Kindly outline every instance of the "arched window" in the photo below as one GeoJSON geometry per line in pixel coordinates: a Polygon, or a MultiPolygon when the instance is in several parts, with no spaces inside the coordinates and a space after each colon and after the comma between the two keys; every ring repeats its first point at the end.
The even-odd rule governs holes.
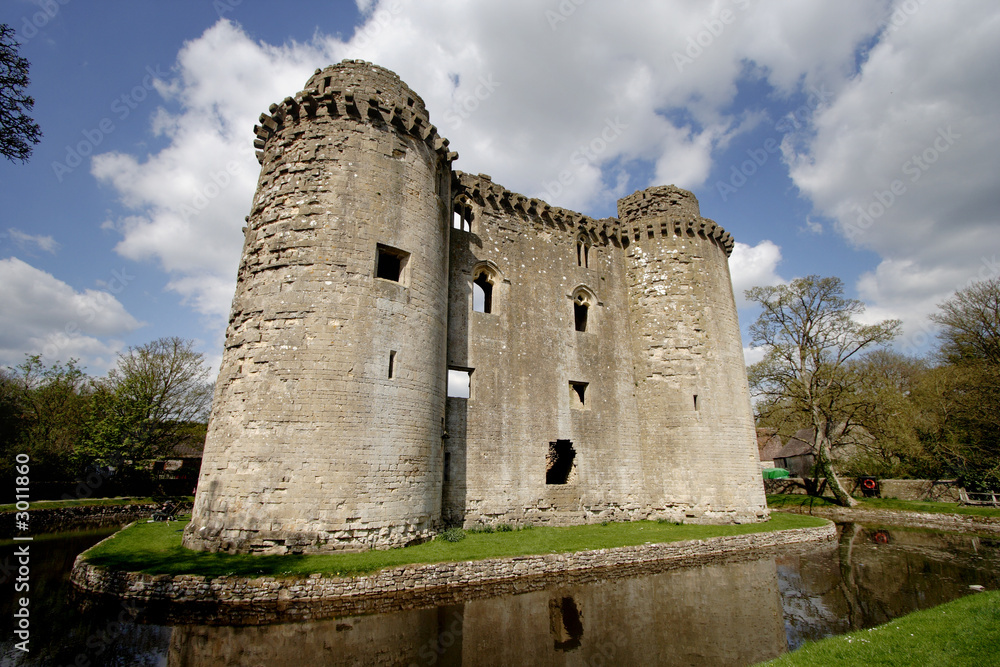
{"type": "Polygon", "coordinates": [[[470,232],[473,215],[471,201],[468,197],[461,195],[454,200],[452,228],[470,232]]]}
{"type": "Polygon", "coordinates": [[[596,304],[596,299],[593,293],[587,287],[581,286],[574,290],[573,296],[574,322],[575,330],[581,332],[586,332],[588,325],[591,307],[596,304]]]}
{"type": "Polygon", "coordinates": [[[498,281],[499,275],[497,270],[490,266],[490,264],[483,263],[474,268],[473,273],[473,310],[476,312],[489,313],[493,313],[494,299],[494,289],[498,281]]]}
{"type": "Polygon", "coordinates": [[[586,268],[589,266],[589,257],[591,244],[585,235],[581,234],[578,238],[577,243],[577,254],[578,266],[586,268]]]}

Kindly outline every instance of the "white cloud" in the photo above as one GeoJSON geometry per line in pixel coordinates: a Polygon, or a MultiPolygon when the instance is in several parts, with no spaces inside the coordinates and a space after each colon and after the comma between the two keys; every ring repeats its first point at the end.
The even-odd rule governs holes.
{"type": "MultiPolygon", "coordinates": [[[[171,277],[169,286],[200,312],[216,317],[220,330],[230,304],[242,238],[240,227],[249,207],[258,168],[252,154],[252,125],[269,105],[297,92],[314,69],[347,57],[368,59],[394,70],[424,98],[435,122],[461,156],[457,169],[490,173],[499,184],[576,210],[609,209],[617,197],[657,182],[695,188],[707,179],[714,155],[764,119],[759,110],[733,109],[740,82],[762,78],[782,96],[806,87],[822,87],[841,96],[832,106],[854,94],[857,49],[874,35],[880,19],[889,15],[890,3],[807,3],[785,0],[765,4],[739,0],[709,2],[636,0],[624,3],[563,3],[568,9],[554,22],[547,8],[529,0],[489,3],[455,0],[430,4],[401,0],[356,0],[365,22],[347,42],[319,34],[310,42],[276,46],[252,41],[238,26],[223,20],[182,48],[173,79],[156,85],[166,104],[154,117],[154,130],[168,140],[167,147],[145,158],[119,153],[95,156],[92,169],[98,179],[114,187],[133,214],[114,223],[123,237],[116,250],[133,260],[158,261],[171,277]],[[213,177],[225,173],[233,160],[240,167],[228,185],[209,198],[213,177]]],[[[839,116],[823,108],[816,142],[801,144],[792,164],[798,185],[825,209],[835,203],[843,188],[824,196],[827,143],[824,132],[839,116]]],[[[776,245],[766,242],[736,252],[733,273],[739,299],[745,286],[781,282],[774,270],[781,253],[776,245]]]]}
{"type": "Polygon", "coordinates": [[[92,372],[101,373],[113,362],[115,354],[124,345],[116,337],[142,326],[111,293],[88,289],[80,292],[46,272],[39,270],[16,258],[0,259],[0,283],[5,287],[0,292],[0,310],[4,315],[4,325],[0,330],[0,364],[15,365],[23,361],[25,354],[42,354],[47,362],[66,361],[72,357],[80,359],[92,372]]]}
{"type": "Polygon", "coordinates": [[[756,347],[753,346],[743,347],[744,360],[747,367],[762,360],[765,355],[766,347],[762,346],[756,347]]]}
{"type": "Polygon", "coordinates": [[[123,153],[106,153],[94,157],[92,171],[97,179],[115,187],[123,204],[135,213],[113,223],[123,236],[115,250],[125,257],[138,261],[156,260],[171,277],[168,286],[196,310],[223,323],[231,301],[242,240],[241,229],[249,209],[259,168],[254,156],[252,129],[260,113],[272,103],[298,91],[317,65],[332,58],[321,45],[295,44],[279,47],[256,43],[234,24],[222,20],[199,38],[185,44],[178,57],[175,79],[156,82],[156,88],[173,110],[160,107],[153,119],[153,132],[170,140],[166,148],[141,160],[123,153]]]}
{"type": "Polygon", "coordinates": [[[742,308],[748,305],[744,292],[754,286],[768,286],[786,283],[776,272],[777,266],[781,260],[781,254],[780,247],[767,239],[753,246],[736,241],[729,263],[734,293],[738,307],[742,308]]]}
{"type": "Polygon", "coordinates": [[[32,235],[16,228],[8,228],[8,235],[17,245],[22,250],[29,252],[33,249],[37,249],[54,255],[60,246],[51,235],[32,235]]]}
{"type": "Polygon", "coordinates": [[[924,331],[927,314],[967,281],[998,276],[997,256],[1000,252],[1000,172],[997,168],[996,146],[1000,143],[1000,85],[995,64],[1000,61],[1000,6],[970,1],[938,3],[908,1],[894,3],[894,27],[885,31],[856,76],[850,79],[833,101],[814,116],[813,134],[784,146],[794,182],[822,214],[835,219],[837,230],[858,246],[875,251],[881,258],[878,268],[863,275],[857,285],[860,296],[870,304],[868,318],[903,317],[911,331],[924,331]]]}

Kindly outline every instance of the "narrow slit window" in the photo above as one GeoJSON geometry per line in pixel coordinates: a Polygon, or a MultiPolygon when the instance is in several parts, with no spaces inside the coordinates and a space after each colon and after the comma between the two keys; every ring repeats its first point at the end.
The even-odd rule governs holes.
{"type": "Polygon", "coordinates": [[[375,273],[376,277],[382,279],[400,283],[404,283],[404,271],[409,257],[409,253],[384,245],[378,243],[376,253],[376,269],[375,273]]]}
{"type": "Polygon", "coordinates": [[[493,285],[488,275],[483,271],[473,282],[473,310],[477,312],[488,313],[492,313],[493,309],[493,285]]]}
{"type": "Polygon", "coordinates": [[[577,255],[578,265],[585,268],[589,267],[589,256],[590,244],[582,235],[577,242],[577,255]]]}
{"type": "Polygon", "coordinates": [[[573,480],[575,469],[575,459],[576,453],[571,440],[558,440],[550,442],[546,460],[546,485],[553,485],[567,484],[573,480]]]}
{"type": "Polygon", "coordinates": [[[570,395],[570,404],[573,409],[588,409],[587,396],[588,383],[582,382],[577,382],[569,381],[570,395]]]}
{"type": "Polygon", "coordinates": [[[452,228],[467,232],[471,232],[472,214],[471,200],[469,200],[464,196],[455,200],[453,212],[452,228]]]}
{"type": "Polygon", "coordinates": [[[451,465],[451,452],[445,452],[444,457],[443,468],[444,466],[443,474],[443,478],[444,482],[451,482],[451,473],[450,469],[451,465]]]}
{"type": "Polygon", "coordinates": [[[695,411],[699,410],[699,399],[698,395],[693,395],[693,403],[695,411]]]}
{"type": "Polygon", "coordinates": [[[394,377],[395,368],[396,352],[397,351],[391,350],[389,354],[388,367],[388,378],[391,379],[394,377]]]}
{"type": "Polygon", "coordinates": [[[448,379],[447,396],[450,398],[458,398],[469,399],[471,396],[471,380],[472,370],[468,369],[452,369],[448,369],[448,379]]]}
{"type": "Polygon", "coordinates": [[[587,328],[589,307],[585,300],[581,297],[577,297],[574,303],[574,318],[576,331],[582,332],[586,332],[587,328]]]}

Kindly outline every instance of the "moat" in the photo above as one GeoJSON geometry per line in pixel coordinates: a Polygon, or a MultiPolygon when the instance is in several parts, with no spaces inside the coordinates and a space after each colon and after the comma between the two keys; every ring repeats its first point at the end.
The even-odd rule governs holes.
{"type": "MultiPolygon", "coordinates": [[[[722,563],[678,569],[658,574],[559,587],[517,595],[478,599],[457,605],[311,622],[248,627],[217,625],[159,625],[136,621],[134,609],[117,605],[81,612],[72,600],[68,577],[75,556],[114,529],[36,537],[32,553],[32,652],[26,659],[14,650],[9,627],[14,594],[12,577],[6,576],[0,612],[6,624],[0,661],[4,665],[289,665],[319,664],[426,665],[494,664],[503,665],[553,664],[744,665],[770,659],[809,640],[876,625],[912,611],[931,607],[973,592],[970,586],[1000,589],[1000,538],[842,524],[838,541],[777,548],[731,558],[722,563]]],[[[15,546],[6,542],[1,557],[9,563],[15,546]]]]}

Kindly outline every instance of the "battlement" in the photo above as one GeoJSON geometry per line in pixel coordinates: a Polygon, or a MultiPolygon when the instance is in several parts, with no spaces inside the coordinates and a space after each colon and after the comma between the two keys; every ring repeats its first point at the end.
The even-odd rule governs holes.
{"type": "Polygon", "coordinates": [[[609,239],[618,247],[627,246],[632,238],[637,240],[658,230],[660,235],[693,236],[716,240],[729,257],[732,253],[734,242],[732,236],[711,219],[701,217],[698,201],[692,192],[672,186],[659,186],[636,192],[618,201],[619,218],[595,219],[574,211],[551,205],[544,201],[513,192],[493,182],[490,176],[483,174],[474,175],[455,170],[453,181],[453,193],[454,197],[467,196],[481,206],[500,215],[518,215],[561,230],[583,231],[595,238],[609,239]],[[658,218],[661,224],[654,224],[658,218]]]}
{"type": "Polygon", "coordinates": [[[474,175],[455,170],[453,181],[453,195],[456,197],[465,195],[486,209],[501,215],[517,215],[529,218],[548,226],[562,230],[585,231],[589,234],[609,238],[618,237],[618,220],[614,218],[596,219],[574,211],[551,205],[544,201],[513,192],[493,182],[490,176],[483,174],[474,175]]]}
{"type": "Polygon", "coordinates": [[[694,236],[717,240],[728,256],[732,253],[734,241],[731,235],[711,219],[701,217],[699,204],[695,195],[691,192],[672,185],[650,187],[618,200],[618,210],[622,234],[633,236],[638,240],[644,235],[652,236],[658,228],[661,235],[694,236]]]}
{"type": "Polygon", "coordinates": [[[254,125],[256,156],[262,165],[268,140],[287,125],[297,123],[302,117],[313,118],[322,115],[352,117],[362,122],[391,125],[401,132],[425,142],[444,159],[449,162],[458,158],[458,153],[449,150],[449,140],[441,136],[431,122],[423,100],[392,71],[362,60],[345,60],[338,64],[316,70],[302,91],[269,107],[269,113],[261,114],[258,125],[254,125]]]}

